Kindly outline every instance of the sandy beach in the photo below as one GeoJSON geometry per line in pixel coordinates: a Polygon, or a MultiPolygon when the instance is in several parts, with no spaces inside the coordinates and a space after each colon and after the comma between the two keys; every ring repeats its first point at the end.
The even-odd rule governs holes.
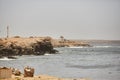
{"type": "Polygon", "coordinates": [[[89,80],[91,79],[78,78],[60,78],[52,76],[46,75],[40,75],[32,77],[24,77],[23,75],[19,76],[12,75],[12,78],[4,79],[0,79],[1,80],[89,80]]]}
{"type": "Polygon", "coordinates": [[[11,68],[4,67],[0,68],[0,80],[89,80],[91,79],[79,78],[63,78],[57,77],[50,75],[42,74],[38,75],[34,75],[34,71],[35,69],[28,66],[24,68],[24,73],[22,73],[19,69],[11,68]]]}

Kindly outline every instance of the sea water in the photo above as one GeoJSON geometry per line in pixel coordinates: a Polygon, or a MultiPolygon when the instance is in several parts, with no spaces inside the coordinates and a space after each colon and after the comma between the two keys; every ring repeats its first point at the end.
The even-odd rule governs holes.
{"type": "Polygon", "coordinates": [[[58,77],[67,78],[87,78],[91,80],[120,80],[120,42],[114,42],[109,43],[90,43],[94,46],[88,47],[72,47],[56,48],[59,52],[58,54],[54,54],[48,55],[48,54],[40,56],[36,56],[30,55],[31,56],[26,55],[22,56],[15,56],[18,58],[16,59],[9,60],[5,58],[5,59],[0,60],[0,67],[4,66],[8,67],[12,67],[20,69],[23,73],[23,70],[25,66],[29,66],[35,68],[35,75],[44,74],[45,74],[58,77]]]}

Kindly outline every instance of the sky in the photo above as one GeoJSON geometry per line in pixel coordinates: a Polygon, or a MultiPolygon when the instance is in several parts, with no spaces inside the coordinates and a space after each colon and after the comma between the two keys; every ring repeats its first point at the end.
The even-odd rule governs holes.
{"type": "Polygon", "coordinates": [[[58,37],[63,36],[67,39],[95,39],[114,40],[120,40],[120,0],[0,0],[0,37],[6,37],[6,29],[8,25],[9,27],[9,36],[20,36],[24,37],[35,36],[50,36],[54,38],[60,38],[58,37]]]}

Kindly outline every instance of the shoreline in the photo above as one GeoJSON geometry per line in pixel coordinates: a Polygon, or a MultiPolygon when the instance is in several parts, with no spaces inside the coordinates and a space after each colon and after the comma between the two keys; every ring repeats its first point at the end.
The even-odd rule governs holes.
{"type": "Polygon", "coordinates": [[[12,38],[0,39],[0,57],[5,56],[5,57],[9,57],[19,55],[17,56],[26,55],[44,55],[46,53],[53,54],[57,53],[57,50],[54,49],[52,43],[51,44],[51,39],[49,37],[41,38],[23,38],[16,37],[12,38]]]}
{"type": "Polygon", "coordinates": [[[25,38],[17,36],[9,38],[1,38],[0,41],[0,57],[5,57],[3,56],[7,57],[5,56],[9,57],[19,55],[19,56],[24,55],[44,55],[46,53],[53,54],[57,54],[58,51],[53,48],[60,47],[66,47],[81,46],[85,46],[90,47],[90,46],[87,42],[79,41],[68,40],[63,38],[61,39],[54,39],[50,37],[33,37],[25,38]]]}
{"type": "Polygon", "coordinates": [[[87,78],[60,78],[52,76],[47,75],[43,74],[45,75],[40,75],[32,77],[24,77],[21,75],[22,76],[18,76],[12,75],[12,78],[0,79],[1,80],[91,80],[87,78]]]}
{"type": "Polygon", "coordinates": [[[10,67],[11,68],[6,67],[2,67],[2,69],[0,66],[0,80],[91,80],[87,78],[62,78],[49,75],[43,74],[38,75],[34,75],[34,71],[35,69],[28,66],[24,68],[24,73],[21,73],[19,69],[12,68],[10,67]]]}

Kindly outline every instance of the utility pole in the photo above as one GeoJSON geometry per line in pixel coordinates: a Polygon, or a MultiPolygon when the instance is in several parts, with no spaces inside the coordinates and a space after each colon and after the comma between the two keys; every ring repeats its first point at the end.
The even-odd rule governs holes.
{"type": "Polygon", "coordinates": [[[7,38],[9,38],[9,26],[7,26],[7,38]]]}

